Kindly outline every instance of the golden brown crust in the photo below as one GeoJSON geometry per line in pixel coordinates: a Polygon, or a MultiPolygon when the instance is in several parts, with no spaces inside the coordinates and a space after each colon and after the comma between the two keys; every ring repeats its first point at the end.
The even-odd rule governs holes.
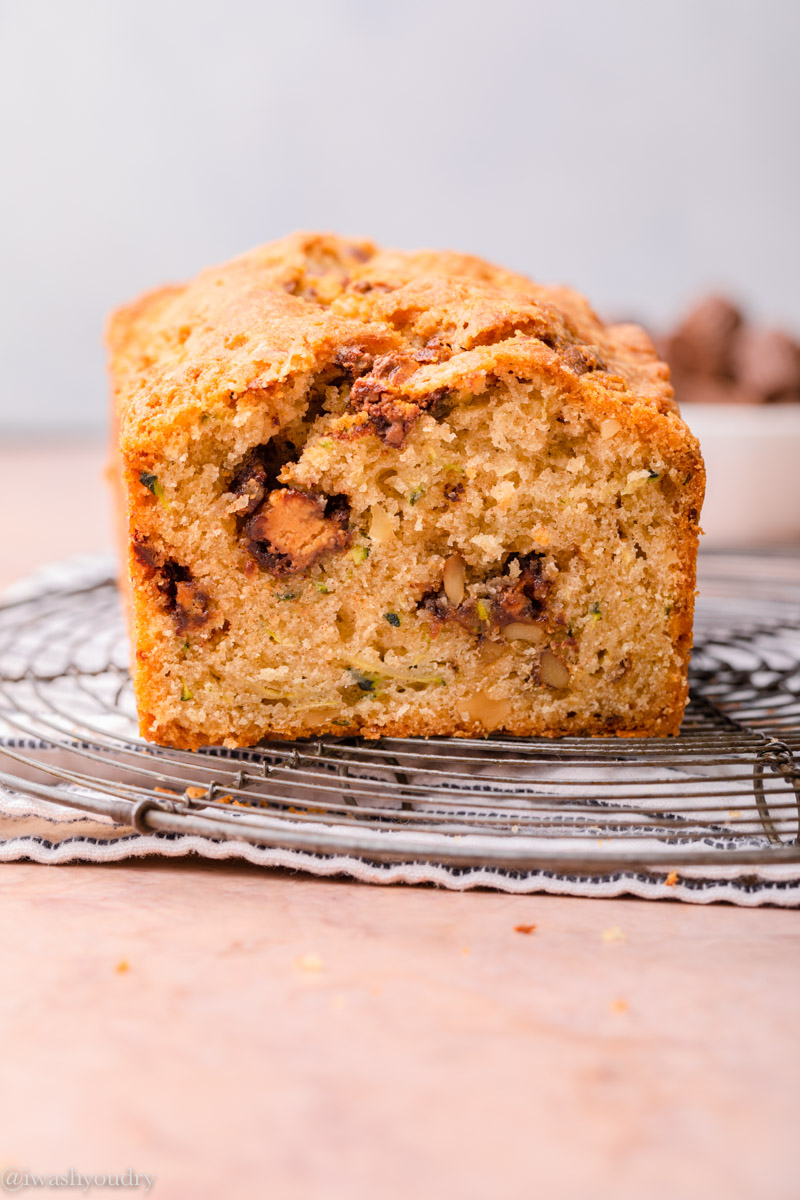
{"type": "Polygon", "coordinates": [[[419,361],[403,382],[403,393],[411,400],[508,368],[523,377],[544,375],[559,386],[576,390],[588,406],[637,403],[662,413],[676,411],[668,371],[643,331],[632,325],[604,326],[581,296],[563,287],[548,288],[468,256],[446,253],[379,252],[369,244],[313,234],[297,234],[205,272],[184,288],[163,288],[118,311],[110,322],[109,341],[123,447],[134,449],[149,438],[157,426],[197,419],[203,407],[223,397],[241,405],[257,391],[259,403],[269,402],[270,387],[296,375],[321,371],[343,347],[360,346],[371,352],[419,354],[419,361]],[[425,358],[425,350],[435,338],[436,362],[425,358]]]}
{"type": "MultiPolygon", "coordinates": [[[[378,727],[371,725],[358,726],[354,723],[346,732],[346,737],[360,736],[372,741],[382,738],[438,737],[483,738],[489,732],[479,720],[467,722],[454,718],[449,722],[438,720],[434,729],[429,722],[410,719],[388,722],[378,727]]],[[[683,707],[676,718],[673,712],[655,713],[635,728],[612,729],[600,719],[569,729],[569,737],[616,737],[621,739],[671,737],[679,732],[683,707]]],[[[194,750],[222,743],[228,736],[225,728],[205,730],[202,736],[176,722],[170,725],[156,722],[145,712],[140,722],[142,736],[177,749],[194,750]]],[[[498,727],[501,732],[518,737],[537,737],[553,739],[566,736],[563,726],[542,727],[541,722],[533,721],[505,723],[498,727]]],[[[262,725],[255,725],[237,732],[236,746],[251,747],[266,736],[262,725]]],[[[314,726],[313,736],[343,737],[342,725],[333,720],[314,726]]],[[[292,740],[301,736],[293,725],[280,726],[271,724],[268,737],[292,740]]]]}

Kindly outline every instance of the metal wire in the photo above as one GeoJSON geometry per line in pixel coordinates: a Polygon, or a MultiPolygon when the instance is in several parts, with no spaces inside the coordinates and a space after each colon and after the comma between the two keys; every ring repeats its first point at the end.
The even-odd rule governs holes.
{"type": "Polygon", "coordinates": [[[528,739],[499,736],[482,739],[325,738],[297,743],[275,741],[244,752],[215,749],[192,753],[155,747],[138,738],[117,591],[110,576],[85,587],[52,590],[0,608],[0,757],[0,786],[140,829],[238,839],[323,854],[359,856],[380,862],[412,861],[601,874],[620,869],[654,872],[687,865],[737,865],[800,862],[800,558],[738,556],[703,557],[689,704],[678,739],[528,739]]]}

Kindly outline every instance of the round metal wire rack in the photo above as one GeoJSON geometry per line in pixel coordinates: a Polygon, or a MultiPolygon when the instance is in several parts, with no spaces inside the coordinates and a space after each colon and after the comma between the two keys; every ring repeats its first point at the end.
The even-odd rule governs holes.
{"type": "Polygon", "coordinates": [[[53,588],[0,607],[0,785],[9,792],[100,815],[141,831],[195,834],[328,855],[349,855],[375,862],[426,862],[455,866],[600,874],[615,870],[660,871],[683,866],[800,863],[800,558],[711,554],[702,558],[689,700],[680,736],[668,739],[528,739],[500,736],[478,739],[325,738],[300,742],[268,742],[245,752],[215,748],[193,753],[160,748],[138,738],[119,598],[111,575],[84,586],[53,588]]]}

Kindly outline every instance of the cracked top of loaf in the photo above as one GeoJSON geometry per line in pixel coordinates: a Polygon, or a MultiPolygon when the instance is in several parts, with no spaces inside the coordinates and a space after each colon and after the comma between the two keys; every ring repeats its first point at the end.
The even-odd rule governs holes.
{"type": "Polygon", "coordinates": [[[430,406],[437,394],[453,393],[499,371],[547,380],[606,411],[618,404],[642,406],[642,414],[677,412],[667,368],[642,329],[632,324],[604,325],[581,295],[565,287],[543,286],[474,257],[452,253],[382,251],[369,242],[299,232],[204,272],[188,285],[155,290],[113,316],[109,331],[122,448],[135,449],[176,423],[183,426],[201,418],[206,404],[225,399],[264,406],[288,379],[345,364],[341,359],[363,352],[374,365],[360,379],[341,430],[370,421],[389,444],[401,437],[408,411],[430,406]]]}

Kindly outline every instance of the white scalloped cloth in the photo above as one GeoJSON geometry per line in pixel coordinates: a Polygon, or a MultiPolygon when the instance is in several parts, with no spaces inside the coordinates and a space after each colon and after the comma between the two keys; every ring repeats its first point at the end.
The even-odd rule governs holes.
{"type": "MultiPolygon", "coordinates": [[[[616,897],[627,895],[651,899],[668,899],[699,903],[726,902],[743,906],[800,907],[800,864],[776,863],[742,867],[723,865],[681,868],[675,882],[665,883],[664,876],[623,870],[595,876],[561,874],[551,870],[516,871],[470,867],[456,868],[424,862],[381,864],[344,854],[319,854],[252,844],[243,840],[210,838],[188,833],[141,833],[103,817],[86,814],[0,786],[0,862],[28,860],[44,864],[111,862],[154,855],[169,858],[198,855],[206,859],[241,860],[267,867],[287,870],[287,886],[291,886],[291,872],[306,872],[321,876],[339,875],[370,884],[431,884],[454,890],[485,888],[520,894],[548,893],[573,896],[616,897]]],[[[108,557],[84,556],[48,566],[6,592],[2,599],[19,601],[47,592],[87,587],[107,577],[113,568],[108,557]]],[[[53,750],[17,736],[0,718],[0,746],[24,746],[27,754],[53,755],[53,750]]],[[[19,773],[19,765],[0,754],[0,770],[19,773]]]]}

